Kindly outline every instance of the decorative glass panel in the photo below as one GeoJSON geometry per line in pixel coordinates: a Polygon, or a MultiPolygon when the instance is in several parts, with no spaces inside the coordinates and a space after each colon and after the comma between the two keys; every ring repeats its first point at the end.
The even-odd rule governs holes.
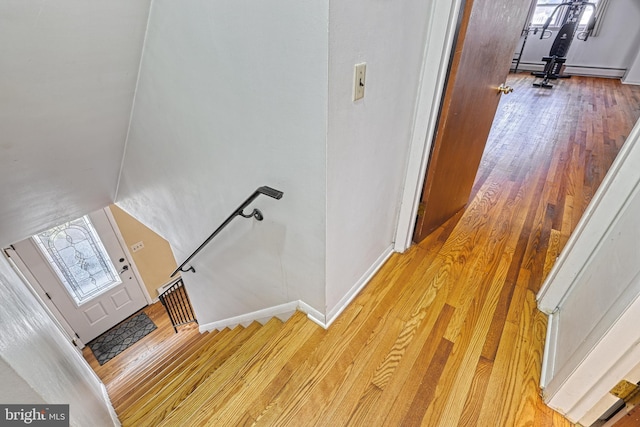
{"type": "Polygon", "coordinates": [[[95,230],[88,217],[80,218],[52,228],[33,237],[38,246],[69,293],[78,305],[87,301],[111,287],[121,283],[119,276],[95,230]]]}

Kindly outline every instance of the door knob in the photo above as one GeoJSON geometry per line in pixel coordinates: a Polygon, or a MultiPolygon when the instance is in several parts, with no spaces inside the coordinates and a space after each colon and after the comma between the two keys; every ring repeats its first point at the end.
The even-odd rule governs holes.
{"type": "Polygon", "coordinates": [[[119,274],[123,274],[124,272],[128,271],[129,267],[128,265],[124,265],[122,268],[122,269],[119,274]]]}
{"type": "Polygon", "coordinates": [[[513,92],[513,88],[509,86],[507,86],[503,83],[498,87],[498,91],[499,93],[508,94],[512,92],[513,92]]]}

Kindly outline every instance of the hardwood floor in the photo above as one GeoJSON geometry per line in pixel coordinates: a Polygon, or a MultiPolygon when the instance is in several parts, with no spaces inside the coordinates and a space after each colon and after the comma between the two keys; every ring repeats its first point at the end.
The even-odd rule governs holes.
{"type": "Polygon", "coordinates": [[[151,368],[158,368],[158,364],[162,359],[195,344],[203,338],[198,329],[198,325],[194,323],[179,327],[180,334],[175,334],[169,318],[161,303],[159,302],[147,307],[143,310],[158,328],[143,338],[102,366],[98,362],[88,346],[83,349],[83,356],[109,389],[114,389],[122,382],[129,382],[135,373],[151,368]]]}
{"type": "Polygon", "coordinates": [[[157,369],[141,362],[160,345],[170,350],[169,337],[159,332],[138,343],[142,347],[96,370],[107,385],[123,425],[194,426],[198,425],[385,426],[568,426],[572,424],[542,403],[539,381],[547,318],[536,309],[535,295],[640,113],[640,87],[620,85],[619,81],[576,77],[559,82],[551,91],[531,87],[532,77],[519,73],[507,81],[516,91],[502,100],[467,208],[404,254],[394,254],[363,291],[326,332],[299,314],[283,324],[273,321],[237,342],[235,350],[206,370],[189,368],[200,360],[212,360],[225,335],[243,336],[243,331],[201,337],[187,331],[185,349],[198,348],[189,360],[178,351],[164,363],[174,365],[157,369]],[[140,369],[157,372],[155,383],[140,388],[140,369]],[[111,386],[117,377],[120,391],[111,386]]]}

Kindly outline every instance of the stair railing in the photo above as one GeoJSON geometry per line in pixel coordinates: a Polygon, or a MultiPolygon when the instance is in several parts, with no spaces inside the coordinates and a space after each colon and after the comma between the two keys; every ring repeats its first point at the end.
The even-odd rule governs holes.
{"type": "Polygon", "coordinates": [[[280,191],[267,186],[263,186],[256,189],[256,191],[243,202],[209,237],[169,276],[174,277],[179,272],[196,272],[194,267],[190,266],[184,270],[184,268],[205,246],[229,224],[235,217],[240,216],[246,218],[254,218],[259,221],[262,221],[264,217],[262,213],[259,209],[253,209],[252,213],[246,214],[242,211],[250,204],[261,194],[271,197],[278,200],[282,198],[283,192],[280,191]]]}
{"type": "Polygon", "coordinates": [[[183,283],[182,278],[178,278],[165,290],[159,295],[159,299],[165,308],[176,333],[178,332],[177,327],[186,324],[194,322],[198,323],[183,283]]]}

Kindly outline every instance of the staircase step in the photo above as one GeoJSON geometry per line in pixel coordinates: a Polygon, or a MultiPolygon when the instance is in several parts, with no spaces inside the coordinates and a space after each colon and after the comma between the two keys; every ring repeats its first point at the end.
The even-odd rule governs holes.
{"type": "Polygon", "coordinates": [[[151,357],[155,357],[170,345],[179,345],[201,335],[198,331],[197,326],[192,324],[186,325],[180,329],[180,333],[176,334],[170,326],[170,321],[163,306],[159,303],[147,307],[143,310],[158,327],[147,336],[122,353],[117,356],[104,365],[99,365],[88,346],[83,352],[89,354],[88,361],[105,384],[109,384],[115,379],[119,377],[125,372],[134,372],[138,366],[147,364],[147,360],[151,357]]]}
{"type": "Polygon", "coordinates": [[[235,340],[242,339],[243,333],[249,334],[256,327],[252,325],[246,333],[242,327],[220,331],[197,352],[187,354],[173,369],[158,376],[141,395],[135,396],[121,406],[122,410],[115,408],[121,420],[128,420],[138,418],[141,414],[157,410],[168,396],[173,393],[172,389],[181,386],[185,386],[198,381],[197,375],[207,375],[207,371],[203,372],[204,367],[211,360],[215,361],[218,357],[223,357],[225,349],[234,346],[235,340]]]}
{"type": "Polygon", "coordinates": [[[274,394],[285,386],[296,368],[302,364],[326,335],[326,331],[316,324],[310,321],[305,314],[298,312],[296,320],[286,322],[278,334],[271,342],[271,346],[264,347],[254,360],[254,364],[248,365],[240,380],[236,382],[240,387],[235,387],[225,396],[216,397],[212,402],[218,407],[217,412],[211,411],[200,411],[197,416],[192,418],[196,424],[219,425],[240,425],[249,420],[254,421],[251,414],[246,412],[246,408],[254,407],[250,402],[258,404],[266,400],[271,400],[274,394]]]}
{"type": "Polygon", "coordinates": [[[232,355],[249,340],[264,329],[255,322],[246,328],[238,327],[220,332],[221,337],[213,344],[197,354],[192,355],[186,359],[167,376],[161,379],[147,391],[145,395],[120,414],[120,419],[123,425],[140,426],[146,425],[153,426],[159,423],[185,399],[204,382],[232,355]]]}
{"type": "Polygon", "coordinates": [[[321,334],[325,332],[315,324],[309,321],[303,313],[298,312],[284,326],[278,325],[267,327],[273,324],[273,320],[269,322],[220,367],[214,376],[210,377],[195,390],[158,425],[166,426],[185,425],[215,425],[219,415],[225,415],[229,413],[224,406],[247,398],[245,385],[251,384],[253,391],[256,386],[260,389],[267,386],[297,352],[302,345],[315,333],[321,334]],[[216,413],[224,408],[224,414],[216,413]],[[206,411],[201,408],[206,407],[206,411]]]}
{"type": "Polygon", "coordinates": [[[126,384],[120,384],[116,390],[109,387],[108,391],[113,405],[117,413],[120,413],[122,408],[128,407],[141,398],[162,379],[168,376],[177,369],[180,369],[183,363],[189,363],[188,359],[207,350],[217,342],[225,337],[225,333],[216,332],[212,333],[207,333],[200,335],[200,338],[189,345],[183,346],[175,351],[165,354],[162,360],[149,363],[147,369],[134,377],[128,379],[126,384]]]}
{"type": "Polygon", "coordinates": [[[110,362],[110,366],[108,371],[100,375],[102,380],[111,387],[118,387],[123,381],[128,382],[137,377],[143,377],[150,368],[168,358],[172,358],[174,354],[178,354],[183,351],[181,349],[191,346],[203,339],[206,339],[207,334],[201,334],[196,330],[190,330],[177,334],[172,331],[162,330],[160,336],[156,336],[154,339],[158,344],[151,346],[144,346],[135,353],[129,352],[124,363],[117,363],[123,365],[114,367],[114,364],[110,362]],[[171,348],[170,352],[164,351],[158,351],[159,348],[171,348]]]}
{"type": "MultiPolygon", "coordinates": [[[[275,337],[282,327],[282,323],[278,318],[273,318],[261,328],[221,365],[214,375],[210,376],[198,391],[193,391],[188,397],[178,404],[170,414],[167,414],[165,418],[155,425],[165,425],[165,426],[186,425],[181,420],[193,411],[198,410],[202,402],[206,400],[208,396],[201,390],[206,390],[210,393],[215,393],[222,384],[231,377],[231,371],[228,366],[240,366],[255,355],[267,342],[275,337]]],[[[146,423],[142,425],[149,426],[154,425],[152,423],[146,423]]]]}

